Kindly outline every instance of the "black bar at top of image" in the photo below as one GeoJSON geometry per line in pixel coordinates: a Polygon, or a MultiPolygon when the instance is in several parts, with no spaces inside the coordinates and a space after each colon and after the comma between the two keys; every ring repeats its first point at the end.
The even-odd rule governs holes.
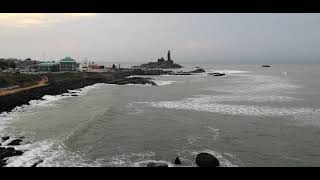
{"type": "Polygon", "coordinates": [[[316,0],[240,0],[206,0],[208,1],[200,0],[147,0],[142,1],[140,0],[1,0],[0,5],[0,12],[76,12],[99,12],[122,13],[126,13],[128,12],[133,13],[137,12],[142,13],[208,13],[215,12],[220,13],[224,12],[229,13],[246,13],[271,12],[278,13],[285,12],[289,13],[308,12],[312,13],[316,12],[320,12],[320,7],[316,0]]]}

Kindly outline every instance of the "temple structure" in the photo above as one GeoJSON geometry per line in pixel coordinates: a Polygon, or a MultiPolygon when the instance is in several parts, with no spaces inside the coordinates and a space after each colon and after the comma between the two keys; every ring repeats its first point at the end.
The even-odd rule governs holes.
{"type": "Polygon", "coordinates": [[[164,68],[162,69],[171,68],[181,68],[183,67],[179,65],[174,63],[174,62],[171,58],[171,54],[170,49],[167,54],[167,60],[166,60],[162,57],[156,62],[150,62],[146,64],[143,64],[139,67],[144,68],[164,68]]]}

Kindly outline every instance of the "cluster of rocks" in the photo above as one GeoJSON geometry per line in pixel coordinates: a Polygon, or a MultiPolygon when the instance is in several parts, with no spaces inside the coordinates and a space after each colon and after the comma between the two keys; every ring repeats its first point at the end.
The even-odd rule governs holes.
{"type": "MultiPolygon", "coordinates": [[[[200,167],[219,167],[220,165],[219,160],[215,157],[212,155],[208,153],[198,153],[196,157],[196,161],[195,161],[197,166],[200,167]]],[[[168,167],[168,164],[161,162],[151,162],[147,164],[147,167],[168,167]]],[[[174,163],[175,165],[179,165],[183,164],[183,163],[178,156],[177,158],[176,156],[176,160],[175,158],[174,163]]]]}
{"type": "MultiPolygon", "coordinates": [[[[14,147],[4,147],[3,148],[2,143],[6,143],[10,138],[10,136],[5,136],[1,138],[0,151],[0,167],[6,166],[7,164],[6,162],[9,157],[22,155],[23,153],[22,151],[14,149],[14,147]]],[[[8,146],[15,146],[20,145],[20,143],[24,140],[21,140],[25,137],[20,137],[16,139],[15,139],[5,145],[8,146]]]]}

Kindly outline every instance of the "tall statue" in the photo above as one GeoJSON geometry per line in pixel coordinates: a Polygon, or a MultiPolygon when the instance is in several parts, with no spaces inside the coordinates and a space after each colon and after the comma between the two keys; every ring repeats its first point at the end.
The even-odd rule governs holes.
{"type": "Polygon", "coordinates": [[[168,57],[168,61],[172,61],[171,60],[170,50],[169,50],[167,55],[168,57]]]}

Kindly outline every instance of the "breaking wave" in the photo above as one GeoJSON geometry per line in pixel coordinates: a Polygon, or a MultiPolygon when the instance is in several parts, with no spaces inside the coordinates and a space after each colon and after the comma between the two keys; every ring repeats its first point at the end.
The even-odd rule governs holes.
{"type": "Polygon", "coordinates": [[[79,154],[65,150],[63,146],[52,140],[43,141],[29,144],[24,144],[19,146],[15,146],[15,149],[20,150],[25,152],[20,156],[16,156],[8,158],[6,167],[30,167],[41,160],[44,162],[39,163],[37,167],[77,167],[93,167],[102,166],[102,164],[97,160],[93,162],[88,160],[84,157],[79,154]]]}
{"type": "Polygon", "coordinates": [[[285,116],[296,115],[306,115],[320,111],[312,108],[278,108],[267,106],[240,105],[230,105],[218,103],[220,101],[212,102],[204,97],[199,97],[197,98],[188,98],[184,100],[178,101],[171,101],[149,102],[144,102],[152,107],[161,108],[176,109],[189,110],[218,113],[233,115],[238,115],[259,116],[282,116],[287,115],[285,116]]]}
{"type": "Polygon", "coordinates": [[[158,80],[153,81],[159,86],[169,85],[174,84],[180,83],[183,81],[170,81],[158,80]]]}

